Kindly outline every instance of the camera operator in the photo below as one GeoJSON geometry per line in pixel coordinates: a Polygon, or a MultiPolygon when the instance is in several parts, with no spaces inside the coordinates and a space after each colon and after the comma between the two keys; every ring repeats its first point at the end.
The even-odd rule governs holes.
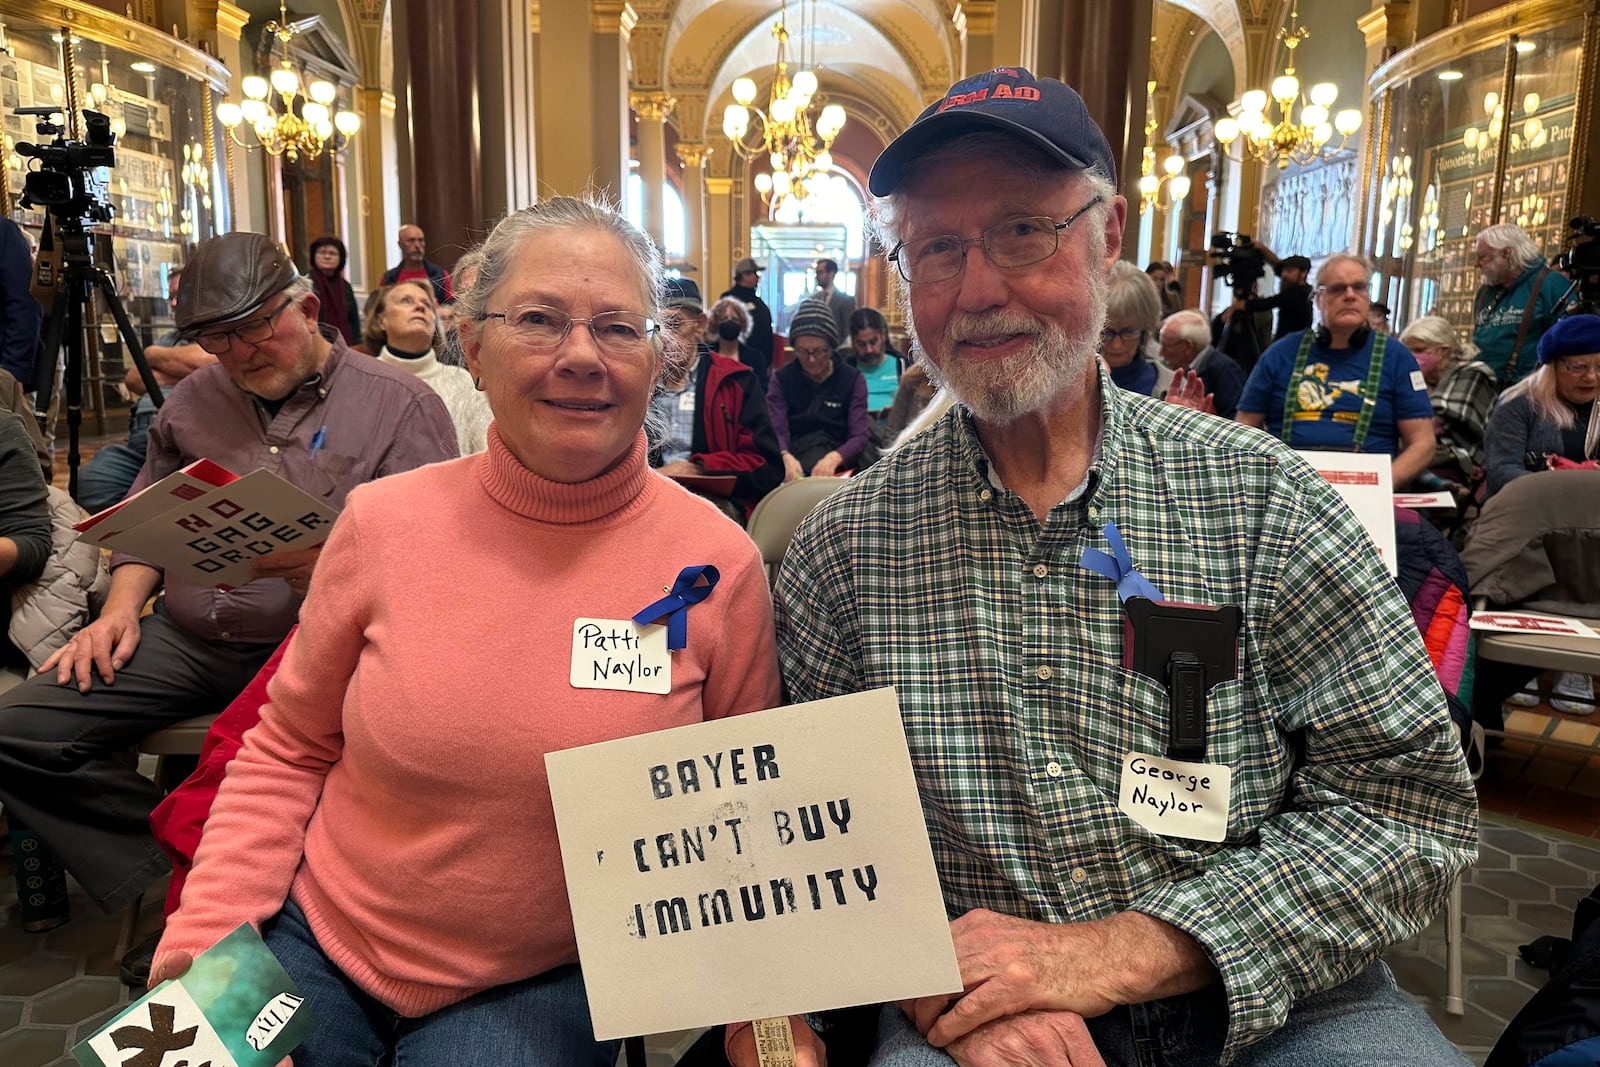
{"type": "Polygon", "coordinates": [[[1306,282],[1311,268],[1310,259],[1299,254],[1280,258],[1258,241],[1253,245],[1266,262],[1272,266],[1279,279],[1278,291],[1270,296],[1235,299],[1234,308],[1254,313],[1277,310],[1277,327],[1271,337],[1274,341],[1310,327],[1312,323],[1312,289],[1306,282]]]}

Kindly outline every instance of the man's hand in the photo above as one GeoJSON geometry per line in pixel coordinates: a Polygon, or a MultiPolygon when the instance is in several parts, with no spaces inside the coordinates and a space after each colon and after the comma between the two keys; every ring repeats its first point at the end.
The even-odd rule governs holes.
{"type": "Polygon", "coordinates": [[[1045,1012],[1031,1011],[989,1023],[947,1046],[945,1050],[960,1067],[1106,1067],[1081,1015],[1064,1011],[1045,1012]]]}
{"type": "Polygon", "coordinates": [[[131,658],[139,643],[141,635],[138,612],[113,611],[108,608],[96,621],[87,625],[40,666],[41,675],[55,669],[57,684],[65,686],[75,680],[79,691],[86,694],[90,690],[95,671],[106,685],[114,684],[116,670],[122,669],[131,658]]]}
{"type": "Polygon", "coordinates": [[[282,578],[288,583],[292,591],[301,596],[307,592],[314,567],[320,555],[322,545],[307,549],[276,553],[263,557],[259,557],[252,562],[251,581],[269,578],[282,578]]]}
{"type": "Polygon", "coordinates": [[[830,451],[816,461],[813,466],[811,473],[813,477],[829,477],[836,476],[843,461],[838,451],[830,451]]]}
{"type": "MultiPolygon", "coordinates": [[[[158,945],[156,964],[152,966],[147,983],[147,990],[152,990],[163,981],[179,978],[189,970],[194,959],[186,952],[176,951],[161,956],[158,945]]],[[[293,1067],[291,1057],[284,1057],[275,1067],[293,1067]]]]}
{"type": "Polygon", "coordinates": [[[1211,414],[1216,414],[1214,399],[1211,393],[1206,391],[1204,383],[1197,374],[1185,368],[1180,368],[1175,373],[1165,398],[1166,402],[1211,414]]]}
{"type": "MultiPolygon", "coordinates": [[[[827,1061],[825,1046],[801,1015],[789,1016],[796,1054],[796,1067],[826,1067],[827,1061]]],[[[735,1035],[725,1050],[733,1067],[758,1067],[760,1061],[752,1027],[746,1027],[735,1035]]]]}
{"type": "Polygon", "coordinates": [[[804,477],[804,472],[798,459],[788,452],[784,452],[782,456],[785,470],[785,482],[793,481],[804,477]]]}
{"type": "Polygon", "coordinates": [[[701,465],[693,461],[687,460],[682,460],[666,464],[658,468],[658,472],[665,476],[703,476],[705,472],[701,465]]]}

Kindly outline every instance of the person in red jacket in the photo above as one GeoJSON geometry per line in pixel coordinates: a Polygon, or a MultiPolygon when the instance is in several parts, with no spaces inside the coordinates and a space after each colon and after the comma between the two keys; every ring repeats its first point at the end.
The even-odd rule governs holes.
{"type": "Polygon", "coordinates": [[[663,341],[668,350],[661,386],[652,402],[653,444],[651,464],[710,499],[742,525],[761,498],[783,481],[783,462],[763,393],[754,371],[743,363],[715,353],[702,341],[707,320],[698,285],[690,279],[668,279],[663,309],[663,341]],[[732,475],[732,483],[706,481],[708,477],[732,475]]]}

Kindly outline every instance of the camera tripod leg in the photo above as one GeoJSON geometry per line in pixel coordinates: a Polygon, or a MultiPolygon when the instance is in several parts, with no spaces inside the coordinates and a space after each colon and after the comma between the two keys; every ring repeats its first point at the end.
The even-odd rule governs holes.
{"type": "Polygon", "coordinates": [[[108,274],[98,270],[94,279],[116,323],[124,346],[130,358],[138,369],[148,395],[158,409],[164,402],[164,393],[146,359],[142,345],[108,274]]]}
{"type": "Polygon", "coordinates": [[[35,412],[41,431],[47,440],[52,438],[53,428],[48,424],[61,348],[64,341],[68,306],[72,299],[58,286],[41,330],[41,343],[33,371],[33,387],[35,412]]]}
{"type": "Polygon", "coordinates": [[[66,311],[66,343],[68,355],[65,375],[64,392],[68,429],[68,492],[76,501],[78,492],[78,475],[80,463],[79,441],[82,416],[82,386],[85,354],[83,300],[69,298],[66,311]]]}

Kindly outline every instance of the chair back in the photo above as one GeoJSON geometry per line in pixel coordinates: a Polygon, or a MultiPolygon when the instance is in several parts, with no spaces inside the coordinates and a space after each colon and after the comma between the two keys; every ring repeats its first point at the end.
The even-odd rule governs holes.
{"type": "Polygon", "coordinates": [[[849,479],[834,477],[805,477],[779,486],[758,503],[747,525],[748,534],[756,544],[768,571],[769,583],[773,580],[798,524],[819,503],[848,484],[849,479]]]}

